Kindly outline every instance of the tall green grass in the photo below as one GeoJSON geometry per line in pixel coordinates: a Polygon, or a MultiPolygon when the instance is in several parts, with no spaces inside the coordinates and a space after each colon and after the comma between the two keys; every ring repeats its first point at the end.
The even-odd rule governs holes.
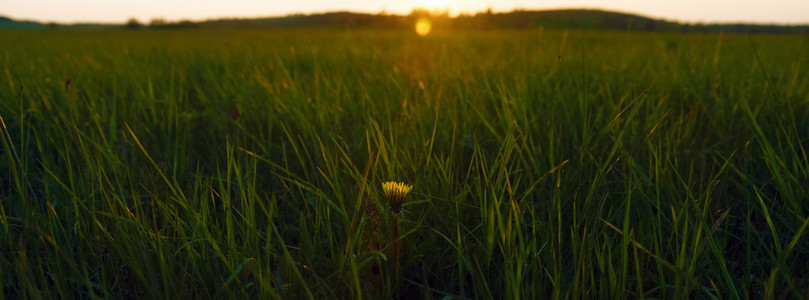
{"type": "Polygon", "coordinates": [[[0,171],[0,298],[373,298],[494,298],[517,299],[576,298],[677,298],[744,299],[809,297],[809,238],[809,162],[806,151],[809,146],[809,39],[803,36],[556,31],[435,32],[425,38],[403,31],[298,30],[144,31],[0,31],[0,114],[3,120],[0,171]],[[391,179],[415,185],[403,214],[394,219],[384,202],[380,184],[391,179]],[[394,262],[393,220],[399,222],[400,259],[394,262]]]}

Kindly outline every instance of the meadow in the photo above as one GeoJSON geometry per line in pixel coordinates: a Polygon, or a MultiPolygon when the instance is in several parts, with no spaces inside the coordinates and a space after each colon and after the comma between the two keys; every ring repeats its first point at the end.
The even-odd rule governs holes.
{"type": "Polygon", "coordinates": [[[809,36],[566,30],[438,30],[423,38],[405,30],[287,29],[220,29],[154,30],[0,31],[0,115],[3,119],[0,164],[0,298],[136,298],[431,299],[532,299],[583,298],[744,299],[809,297],[809,158],[809,36]],[[385,181],[398,181],[414,186],[395,219],[381,190],[385,181]]]}

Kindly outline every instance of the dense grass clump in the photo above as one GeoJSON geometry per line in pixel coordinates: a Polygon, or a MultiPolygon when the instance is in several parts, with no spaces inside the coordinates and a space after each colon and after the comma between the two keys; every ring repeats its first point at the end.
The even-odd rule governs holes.
{"type": "Polygon", "coordinates": [[[809,296],[809,184],[809,40],[804,36],[557,31],[520,31],[434,32],[423,38],[404,31],[299,30],[65,31],[0,31],[0,115],[3,119],[0,161],[0,295],[9,298],[320,298],[526,298],[801,298],[809,296]],[[400,214],[392,215],[380,185],[388,180],[413,185],[400,214]]]}

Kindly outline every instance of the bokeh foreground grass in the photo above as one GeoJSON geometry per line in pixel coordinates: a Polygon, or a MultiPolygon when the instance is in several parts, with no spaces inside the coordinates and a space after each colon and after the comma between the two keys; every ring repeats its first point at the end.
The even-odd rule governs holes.
{"type": "Polygon", "coordinates": [[[800,298],[809,296],[809,189],[809,38],[800,35],[766,36],[570,31],[518,31],[434,32],[423,39],[410,32],[325,30],[272,31],[0,31],[0,114],[4,121],[0,167],[0,298],[220,298],[257,296],[263,298],[525,298],[800,298]],[[392,179],[414,185],[401,214],[394,219],[383,200],[381,183],[392,179]],[[397,221],[399,242],[394,242],[393,221],[397,221]]]}

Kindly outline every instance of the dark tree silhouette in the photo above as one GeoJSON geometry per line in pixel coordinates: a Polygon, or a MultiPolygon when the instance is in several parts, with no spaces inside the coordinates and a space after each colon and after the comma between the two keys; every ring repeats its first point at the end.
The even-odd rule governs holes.
{"type": "Polygon", "coordinates": [[[125,23],[124,27],[127,29],[138,29],[142,28],[142,24],[135,18],[131,18],[125,23]]]}

